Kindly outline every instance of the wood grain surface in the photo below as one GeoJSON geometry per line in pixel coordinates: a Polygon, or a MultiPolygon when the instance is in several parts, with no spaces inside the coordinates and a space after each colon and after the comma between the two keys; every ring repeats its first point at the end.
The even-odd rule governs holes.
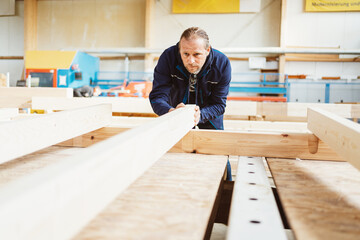
{"type": "Polygon", "coordinates": [[[268,161],[283,206],[288,220],[298,240],[319,239],[350,239],[359,239],[360,233],[360,172],[347,162],[309,161],[300,161],[289,159],[278,159],[270,158],[268,161]]]}
{"type": "Polygon", "coordinates": [[[83,239],[180,239],[186,240],[195,239],[203,239],[218,189],[224,173],[227,160],[226,156],[191,154],[183,154],[168,153],[159,160],[143,175],[126,190],[89,224],[74,239],[78,240],[83,239]]]}

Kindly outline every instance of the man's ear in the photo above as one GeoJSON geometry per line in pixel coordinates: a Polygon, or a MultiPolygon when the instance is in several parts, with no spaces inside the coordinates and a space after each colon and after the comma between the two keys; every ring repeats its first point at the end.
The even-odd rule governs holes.
{"type": "Polygon", "coordinates": [[[209,55],[211,47],[210,44],[209,47],[205,50],[207,51],[207,55],[209,55]]]}

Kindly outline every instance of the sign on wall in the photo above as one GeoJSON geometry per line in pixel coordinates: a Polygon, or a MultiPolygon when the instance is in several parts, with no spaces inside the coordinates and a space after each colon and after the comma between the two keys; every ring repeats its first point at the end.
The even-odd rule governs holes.
{"type": "Polygon", "coordinates": [[[172,11],[177,14],[186,13],[228,13],[251,12],[259,12],[261,7],[261,0],[210,0],[212,1],[206,0],[173,0],[172,11]]]}
{"type": "Polygon", "coordinates": [[[323,12],[352,11],[360,11],[360,0],[306,0],[306,4],[305,9],[308,12],[320,12],[325,11],[323,12]]]}

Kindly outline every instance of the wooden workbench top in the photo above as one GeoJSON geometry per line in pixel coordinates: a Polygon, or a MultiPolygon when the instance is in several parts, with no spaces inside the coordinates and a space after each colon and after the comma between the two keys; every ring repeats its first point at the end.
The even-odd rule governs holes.
{"type": "Polygon", "coordinates": [[[311,161],[302,161],[287,159],[279,159],[267,158],[277,189],[288,220],[297,240],[320,239],[339,239],[343,240],[348,239],[359,239],[360,235],[360,172],[347,162],[311,161]]]}
{"type": "Polygon", "coordinates": [[[218,190],[226,166],[227,156],[191,154],[173,154],[167,154],[159,160],[143,175],[128,188],[86,227],[83,230],[75,239],[185,239],[203,239],[218,190]]]}

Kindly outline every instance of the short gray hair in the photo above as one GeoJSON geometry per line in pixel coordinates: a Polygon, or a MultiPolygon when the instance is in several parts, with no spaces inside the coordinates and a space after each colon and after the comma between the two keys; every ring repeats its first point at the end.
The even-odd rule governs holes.
{"type": "Polygon", "coordinates": [[[184,38],[184,39],[189,40],[196,37],[201,38],[204,40],[205,44],[205,49],[207,49],[210,45],[209,38],[206,32],[202,29],[198,27],[191,27],[187,29],[181,34],[180,40],[184,38]]]}

